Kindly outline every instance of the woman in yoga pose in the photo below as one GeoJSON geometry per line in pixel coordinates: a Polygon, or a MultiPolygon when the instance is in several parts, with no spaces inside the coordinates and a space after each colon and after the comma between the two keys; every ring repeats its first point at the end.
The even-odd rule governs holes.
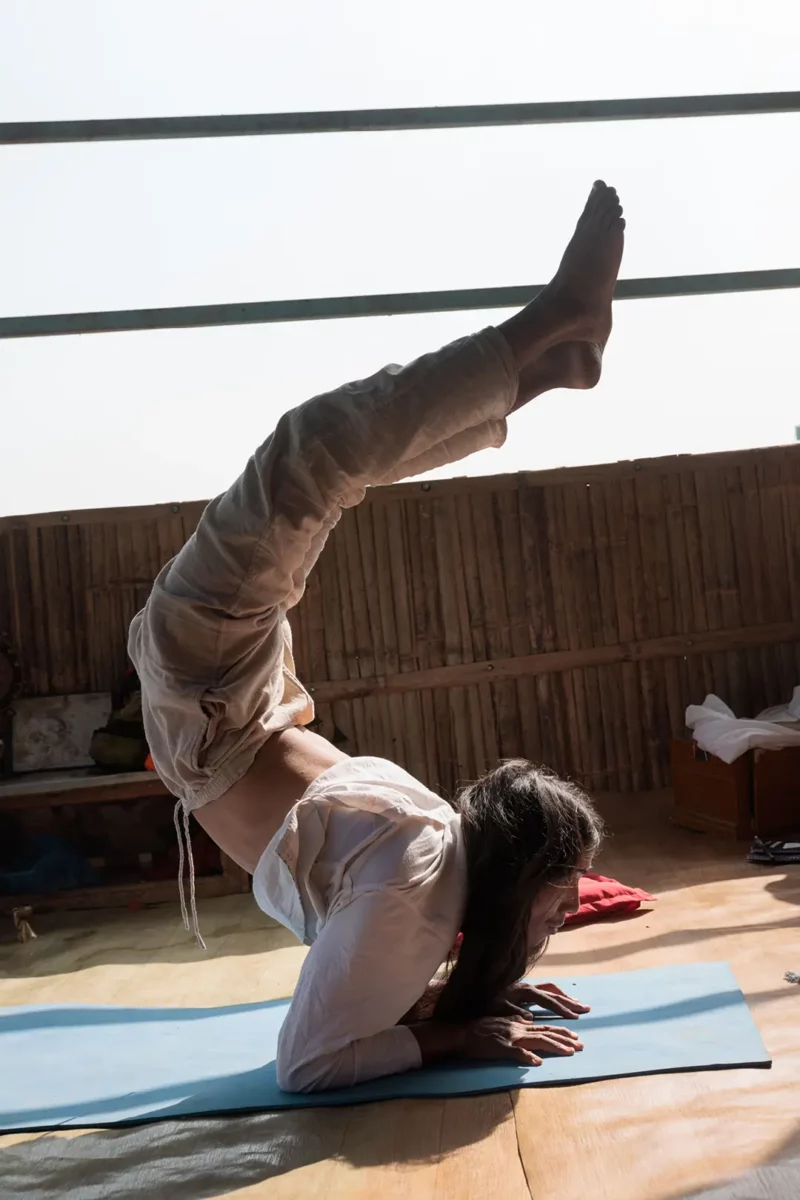
{"type": "Polygon", "coordinates": [[[451,1057],[539,1063],[541,1053],[571,1054],[582,1047],[573,1031],[535,1023],[525,1005],[535,1003],[565,1017],[588,1010],[550,984],[535,989],[519,981],[578,901],[578,879],[590,866],[601,836],[600,821],[580,789],[522,760],[501,764],[448,804],[396,765],[376,758],[351,758],[305,727],[313,719],[312,701],[295,674],[286,611],[299,601],[309,572],[343,509],[357,505],[368,486],[398,481],[503,442],[508,414],[549,389],[594,387],[610,330],[612,296],[622,255],[624,222],[615,190],[596,183],[553,280],[526,308],[498,326],[310,401],[285,415],[230,489],[208,505],[191,540],[159,574],[147,605],[132,623],[129,650],[140,676],[147,736],[157,771],[177,797],[188,849],[194,926],[198,939],[188,821],[190,811],[224,852],[252,874],[257,904],[310,946],[280,1037],[277,1080],[286,1090],[307,1091],[343,1086],[451,1057]],[[444,962],[450,967],[444,979],[431,983],[444,962]]]}

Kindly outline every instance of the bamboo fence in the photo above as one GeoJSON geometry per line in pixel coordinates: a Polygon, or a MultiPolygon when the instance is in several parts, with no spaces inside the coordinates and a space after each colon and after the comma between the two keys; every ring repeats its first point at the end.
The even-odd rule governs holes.
{"type": "MultiPolygon", "coordinates": [[[[351,753],[392,757],[432,786],[447,792],[503,757],[523,756],[546,763],[596,791],[638,792],[668,784],[669,738],[683,731],[685,707],[714,691],[742,715],[787,698],[800,678],[800,445],[737,453],[682,457],[486,478],[410,483],[373,490],[359,508],[346,513],[327,544],[292,620],[299,673],[314,692],[318,728],[351,753]]],[[[4,518],[0,523],[0,623],[21,659],[25,693],[32,696],[115,690],[126,668],[125,635],[132,615],[145,603],[154,575],[192,533],[204,505],[193,503],[4,518]]]]}

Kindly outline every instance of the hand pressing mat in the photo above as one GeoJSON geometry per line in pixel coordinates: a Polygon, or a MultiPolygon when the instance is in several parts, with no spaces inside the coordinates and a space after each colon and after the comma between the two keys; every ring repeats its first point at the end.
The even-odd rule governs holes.
{"type": "Polygon", "coordinates": [[[593,1007],[591,1013],[570,1024],[580,1031],[586,1049],[572,1057],[546,1059],[540,1068],[486,1064],[451,1064],[380,1079],[351,1088],[308,1096],[283,1093],[276,1084],[274,1059],[279,1029],[289,1003],[285,1001],[207,1009],[41,1006],[0,1009],[0,1131],[99,1126],[210,1113],[346,1104],[392,1098],[468,1095],[526,1086],[560,1085],[616,1077],[735,1066],[768,1067],[771,1062],[728,964],[707,963],[557,980],[562,987],[593,1007]]]}

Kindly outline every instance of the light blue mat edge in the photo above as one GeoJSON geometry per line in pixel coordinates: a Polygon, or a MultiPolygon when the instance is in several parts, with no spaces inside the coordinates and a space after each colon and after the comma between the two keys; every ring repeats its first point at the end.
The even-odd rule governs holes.
{"type": "MultiPolygon", "coordinates": [[[[136,1009],[117,1006],[27,1006],[0,1010],[0,1111],[0,1129],[7,1132],[112,1126],[187,1116],[357,1104],[384,1099],[468,1096],[525,1087],[561,1086],[618,1077],[740,1067],[768,1068],[772,1063],[728,963],[698,963],[628,972],[556,979],[561,986],[592,1004],[593,1012],[570,1025],[581,1030],[587,1049],[570,1059],[548,1059],[538,1068],[476,1063],[450,1064],[383,1078],[349,1088],[310,1095],[284,1094],[275,1081],[274,1045],[288,1000],[208,1009],[136,1009]],[[219,1049],[200,1024],[210,1021],[222,1029],[234,1052],[232,1065],[247,1066],[236,1074],[215,1072],[214,1051],[219,1049]],[[119,1014],[123,1027],[149,1022],[159,1036],[153,1038],[150,1068],[140,1036],[124,1049],[119,1067],[119,1014]],[[59,1101],[53,1066],[53,1050],[81,1063],[59,1101]],[[148,1083],[156,1067],[162,1076],[156,1087],[124,1088],[143,1071],[148,1083]],[[212,1059],[210,1073],[203,1077],[197,1062],[204,1054],[212,1059]],[[119,1094],[106,1094],[110,1082],[119,1094]],[[169,1049],[155,1044],[168,1038],[169,1049]],[[78,1098],[85,1079],[85,1097],[78,1098]]],[[[554,1024],[552,1016],[543,1014],[541,1020],[554,1024]]]]}

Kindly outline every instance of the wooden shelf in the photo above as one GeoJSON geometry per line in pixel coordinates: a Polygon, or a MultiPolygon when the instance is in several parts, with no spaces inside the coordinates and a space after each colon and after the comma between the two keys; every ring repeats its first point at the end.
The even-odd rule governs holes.
{"type": "MultiPolygon", "coordinates": [[[[136,772],[117,775],[86,772],[63,772],[58,774],[29,775],[0,781],[0,811],[20,811],[69,805],[98,804],[164,797],[174,803],[174,798],[154,772],[136,772]]],[[[0,895],[0,913],[10,914],[14,908],[31,907],[38,911],[94,909],[176,901],[178,893],[177,879],[119,883],[45,894],[0,895]]],[[[250,876],[220,851],[221,873],[196,877],[197,898],[205,898],[250,892],[250,876]]]]}
{"type": "MultiPolygon", "coordinates": [[[[155,881],[114,885],[99,885],[95,887],[43,894],[0,895],[0,911],[10,915],[15,908],[32,907],[38,912],[95,909],[144,905],[176,901],[178,893],[176,880],[155,881]]],[[[246,890],[239,886],[232,886],[231,880],[224,874],[198,877],[196,881],[197,898],[208,898],[228,895],[246,890]]]]}
{"type": "Polygon", "coordinates": [[[65,772],[58,776],[51,775],[15,777],[0,781],[0,811],[21,811],[36,808],[124,801],[172,795],[154,772],[135,772],[118,775],[76,773],[71,775],[65,772]]]}

